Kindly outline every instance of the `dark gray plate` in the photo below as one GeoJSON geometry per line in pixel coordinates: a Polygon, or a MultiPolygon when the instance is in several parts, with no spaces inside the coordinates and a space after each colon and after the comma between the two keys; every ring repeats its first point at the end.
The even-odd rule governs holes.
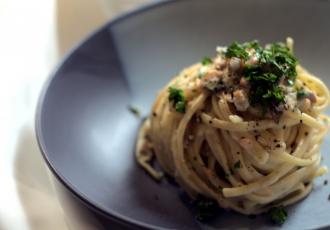
{"type": "MultiPolygon", "coordinates": [[[[201,227],[207,229],[219,227],[257,227],[262,228],[272,226],[262,217],[251,219],[241,215],[223,211],[215,221],[207,225],[200,225],[194,221],[193,214],[179,197],[179,189],[165,180],[161,183],[156,183],[137,166],[134,159],[134,144],[140,121],[127,110],[128,105],[136,105],[146,116],[157,92],[166,82],[182,68],[200,60],[206,55],[215,55],[215,46],[228,44],[234,40],[243,41],[257,39],[264,43],[283,40],[290,34],[296,41],[295,50],[303,65],[329,83],[330,45],[330,2],[325,0],[320,1],[310,0],[277,1],[257,0],[219,0],[190,1],[171,1],[144,8],[119,18],[106,25],[77,47],[63,62],[46,84],[40,99],[36,122],[38,140],[45,159],[56,176],[75,194],[92,207],[107,215],[135,225],[153,228],[195,229],[201,227]]],[[[303,229],[330,226],[330,204],[327,198],[330,191],[328,187],[322,185],[323,178],[316,182],[316,189],[308,198],[289,209],[290,218],[285,224],[285,229],[303,229]]],[[[329,146],[329,136],[323,146],[323,151],[329,146]]],[[[328,155],[324,162],[330,165],[328,155]]]]}

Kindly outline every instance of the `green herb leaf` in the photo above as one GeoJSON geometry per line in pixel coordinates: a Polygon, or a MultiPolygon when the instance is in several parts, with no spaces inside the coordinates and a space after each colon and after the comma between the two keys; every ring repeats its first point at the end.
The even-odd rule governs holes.
{"type": "Polygon", "coordinates": [[[247,60],[249,56],[248,52],[246,50],[246,46],[244,44],[240,44],[236,42],[233,42],[227,49],[225,53],[225,57],[230,58],[235,57],[240,58],[246,60],[247,60]]]}
{"type": "Polygon", "coordinates": [[[173,102],[173,105],[176,111],[182,113],[186,112],[185,111],[185,102],[184,93],[182,89],[178,89],[174,87],[170,86],[168,90],[169,94],[169,101],[173,102]]]}
{"type": "Polygon", "coordinates": [[[169,92],[169,100],[174,102],[177,103],[179,101],[184,101],[184,94],[182,89],[180,89],[170,86],[168,90],[169,92]]]}
{"type": "Polygon", "coordinates": [[[297,99],[299,100],[307,97],[307,92],[305,90],[301,89],[297,91],[297,99]]]}
{"type": "Polygon", "coordinates": [[[216,216],[217,210],[218,212],[219,207],[216,201],[199,195],[195,201],[194,204],[196,208],[197,213],[196,214],[196,219],[202,222],[208,221],[216,216]]]}
{"type": "Polygon", "coordinates": [[[270,209],[269,214],[271,219],[273,223],[280,225],[282,225],[286,220],[288,216],[286,211],[282,206],[280,207],[274,207],[270,209]]]}
{"type": "Polygon", "coordinates": [[[288,79],[287,81],[289,86],[293,86],[294,85],[294,81],[292,79],[288,79]]]}
{"type": "Polygon", "coordinates": [[[277,82],[275,81],[278,81],[278,77],[275,74],[271,73],[264,73],[264,74],[252,76],[250,76],[248,80],[253,81],[266,81],[264,82],[269,83],[273,84],[277,82]]]}
{"type": "Polygon", "coordinates": [[[241,163],[239,159],[236,163],[235,161],[234,168],[234,169],[238,169],[241,168],[241,163]]]}
{"type": "Polygon", "coordinates": [[[185,102],[184,101],[180,101],[175,104],[175,108],[177,112],[184,113],[185,111],[185,102]]]}
{"type": "Polygon", "coordinates": [[[284,98],[281,88],[276,86],[272,89],[267,91],[267,93],[263,95],[263,98],[266,99],[271,99],[271,100],[276,102],[278,103],[284,101],[284,98]]]}
{"type": "Polygon", "coordinates": [[[209,65],[213,63],[212,59],[208,57],[204,57],[202,61],[202,65],[209,65]]]}
{"type": "Polygon", "coordinates": [[[131,113],[137,117],[140,118],[140,112],[138,108],[137,107],[129,106],[128,108],[131,113]]]}
{"type": "Polygon", "coordinates": [[[263,49],[260,53],[260,63],[268,68],[277,75],[280,76],[284,76],[288,78],[292,78],[294,81],[297,74],[296,71],[296,66],[298,63],[297,59],[295,58],[291,52],[288,47],[287,47],[282,43],[276,43],[271,45],[269,49],[263,49]]]}
{"type": "Polygon", "coordinates": [[[248,42],[243,44],[243,46],[247,49],[253,49],[257,52],[261,50],[262,48],[257,40],[253,40],[255,41],[248,42]]]}

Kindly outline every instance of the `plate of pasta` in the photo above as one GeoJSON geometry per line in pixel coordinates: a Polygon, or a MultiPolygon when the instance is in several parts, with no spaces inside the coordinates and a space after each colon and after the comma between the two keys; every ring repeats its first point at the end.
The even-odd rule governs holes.
{"type": "Polygon", "coordinates": [[[63,61],[47,82],[41,95],[36,118],[36,129],[39,145],[46,162],[53,173],[66,188],[88,206],[115,220],[126,224],[129,228],[166,229],[270,228],[301,229],[325,228],[330,226],[330,188],[328,184],[329,148],[330,144],[329,127],[330,46],[329,1],[269,1],[253,0],[248,2],[240,0],[226,1],[165,1],[145,7],[122,16],[105,25],[75,48],[63,61]],[[313,11],[313,18],[305,19],[313,11]]]}

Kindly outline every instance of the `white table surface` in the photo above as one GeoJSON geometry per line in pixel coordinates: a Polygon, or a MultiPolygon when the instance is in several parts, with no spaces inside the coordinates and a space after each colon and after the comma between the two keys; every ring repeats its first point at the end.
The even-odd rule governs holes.
{"type": "Polygon", "coordinates": [[[1,108],[0,117],[0,230],[31,229],[35,230],[62,229],[68,229],[68,220],[57,199],[47,175],[47,171],[36,142],[34,130],[34,117],[37,100],[42,86],[45,80],[64,54],[81,39],[111,18],[125,11],[133,8],[149,0],[14,0],[0,0],[0,104],[1,108]]]}

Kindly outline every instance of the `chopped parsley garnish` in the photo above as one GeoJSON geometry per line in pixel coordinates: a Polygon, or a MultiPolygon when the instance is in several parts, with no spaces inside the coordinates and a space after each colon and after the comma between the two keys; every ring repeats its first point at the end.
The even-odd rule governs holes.
{"type": "Polygon", "coordinates": [[[129,106],[128,108],[130,112],[134,115],[139,118],[141,115],[139,109],[137,107],[129,106]]]}
{"type": "Polygon", "coordinates": [[[201,63],[203,64],[201,65],[209,65],[213,63],[212,59],[208,57],[204,57],[201,63]]]}
{"type": "Polygon", "coordinates": [[[241,163],[239,159],[236,163],[235,161],[234,168],[234,169],[238,169],[241,168],[241,163]]]}
{"type": "MultiPolygon", "coordinates": [[[[253,65],[246,65],[243,70],[243,75],[251,83],[251,88],[249,97],[251,105],[260,105],[265,112],[268,109],[273,109],[281,103],[284,102],[284,94],[282,89],[279,85],[282,78],[288,85],[292,86],[297,75],[296,71],[297,59],[292,54],[288,47],[287,47],[282,43],[276,43],[266,47],[267,48],[262,48],[257,41],[253,41],[253,42],[241,44],[235,44],[235,47],[241,47],[237,50],[246,49],[254,49],[254,53],[258,59],[258,63],[253,65]]],[[[242,58],[241,54],[237,54],[233,56],[242,58]]],[[[245,60],[247,59],[244,54],[243,57],[245,60]]]]}
{"type": "Polygon", "coordinates": [[[225,57],[230,58],[235,57],[240,58],[246,60],[248,59],[249,55],[247,51],[246,50],[247,47],[246,44],[240,44],[236,42],[233,42],[227,49],[225,53],[225,57]]]}
{"type": "Polygon", "coordinates": [[[294,81],[292,79],[288,79],[287,82],[289,86],[293,86],[294,85],[294,81]]]}
{"type": "Polygon", "coordinates": [[[185,102],[184,93],[182,89],[178,89],[174,87],[170,86],[168,90],[169,94],[169,101],[171,101],[172,102],[174,107],[177,112],[184,113],[185,111],[185,102]]]}
{"type": "Polygon", "coordinates": [[[289,78],[295,79],[296,75],[297,75],[296,68],[295,68],[298,62],[296,58],[293,55],[288,47],[287,47],[282,43],[275,43],[270,46],[270,48],[262,50],[261,53],[261,59],[260,57],[261,64],[265,64],[270,66],[275,73],[279,76],[285,76],[289,78]]]}
{"type": "Polygon", "coordinates": [[[270,209],[269,214],[270,217],[272,222],[276,224],[281,225],[286,221],[288,215],[287,214],[286,210],[281,206],[282,207],[274,207],[270,209]]]}
{"type": "MultiPolygon", "coordinates": [[[[250,74],[247,76],[247,80],[252,81],[263,81],[268,82],[274,84],[278,79],[278,78],[275,74],[271,73],[263,73],[259,75],[254,75],[250,74]]],[[[246,73],[248,73],[248,70],[246,70],[246,73]]],[[[251,73],[253,73],[252,71],[251,73]]]]}
{"type": "Polygon", "coordinates": [[[299,100],[305,98],[307,96],[307,92],[302,89],[301,89],[297,91],[297,99],[299,100]]]}
{"type": "MultiPolygon", "coordinates": [[[[226,62],[219,62],[216,58],[216,72],[212,78],[202,78],[202,86],[215,93],[222,91],[226,94],[231,95],[234,103],[238,111],[246,111],[250,105],[261,111],[261,116],[269,115],[275,120],[279,119],[279,115],[285,110],[289,108],[285,100],[286,93],[290,92],[287,87],[293,87],[295,83],[297,75],[296,68],[298,61],[294,56],[291,50],[284,43],[274,43],[262,47],[258,41],[253,41],[244,43],[233,42],[226,49],[222,48],[223,52],[218,52],[221,57],[226,59],[226,62]],[[236,60],[227,60],[232,58],[240,58],[238,67],[236,60]]],[[[201,64],[207,65],[213,61],[205,57],[201,64]]],[[[297,98],[301,97],[301,93],[297,92],[297,98]]],[[[203,75],[199,74],[200,79],[203,75]]]]}
{"type": "Polygon", "coordinates": [[[263,99],[271,99],[272,101],[283,102],[284,100],[284,96],[283,96],[281,88],[277,86],[273,87],[272,89],[267,91],[267,93],[263,95],[263,99]]]}
{"type": "Polygon", "coordinates": [[[177,112],[184,113],[185,111],[185,102],[184,101],[180,101],[175,104],[175,108],[177,112]]]}
{"type": "Polygon", "coordinates": [[[199,195],[196,200],[195,199],[194,205],[196,209],[196,219],[199,221],[203,222],[208,221],[215,217],[219,208],[219,207],[216,201],[199,195]]]}

